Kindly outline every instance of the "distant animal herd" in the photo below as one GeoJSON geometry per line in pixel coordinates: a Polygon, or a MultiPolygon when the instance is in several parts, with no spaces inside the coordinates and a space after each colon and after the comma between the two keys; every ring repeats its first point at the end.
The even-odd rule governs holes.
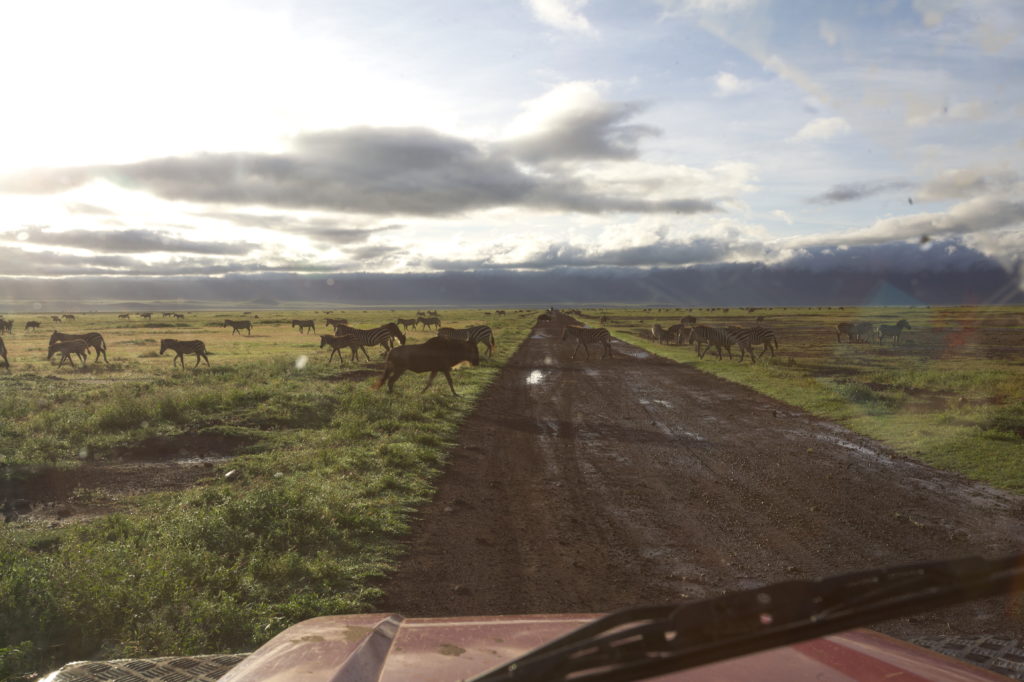
{"type": "MultiPolygon", "coordinates": [[[[347,319],[328,315],[323,322],[333,333],[320,335],[320,349],[331,349],[326,361],[329,365],[336,356],[342,362],[342,350],[348,349],[351,361],[356,362],[360,352],[369,363],[368,348],[380,347],[385,358],[385,371],[376,387],[387,384],[389,391],[404,371],[431,372],[428,388],[437,373],[444,373],[451,389],[455,393],[449,372],[454,363],[479,364],[479,346],[483,345],[488,357],[492,357],[496,342],[493,330],[488,325],[476,325],[465,328],[442,327],[441,315],[435,310],[428,310],[369,329],[350,326],[347,319]],[[434,331],[437,335],[423,344],[406,344],[409,328],[434,331]]],[[[700,359],[712,350],[720,360],[725,352],[733,360],[733,348],[738,349],[740,363],[748,356],[753,363],[768,353],[774,356],[780,345],[775,332],[762,324],[764,317],[758,316],[754,327],[698,325],[696,316],[686,315],[670,326],[655,324],[642,334],[662,344],[693,345],[700,359]]],[[[606,328],[582,325],[566,315],[585,316],[580,310],[549,310],[538,316],[538,323],[554,323],[561,327],[560,340],[576,342],[571,357],[575,359],[580,349],[590,359],[589,346],[596,343],[603,349],[602,358],[613,356],[612,335],[606,328]]],[[[58,368],[68,364],[73,367],[77,358],[84,366],[91,352],[108,363],[106,342],[100,332],[73,334],[54,330],[49,338],[47,359],[59,358],[58,368]]],[[[912,327],[904,318],[893,325],[858,321],[839,322],[834,328],[837,343],[882,343],[900,344],[902,333],[912,327]]],[[[173,351],[172,365],[184,367],[184,357],[195,355],[195,368],[203,362],[210,366],[209,354],[203,340],[161,339],[159,355],[173,351]]],[[[0,366],[11,370],[3,334],[14,334],[14,321],[0,317],[0,366]]],[[[224,319],[220,326],[231,329],[231,334],[252,336],[253,319],[224,319]]],[[[301,334],[317,334],[317,321],[313,319],[292,319],[289,324],[301,334]]],[[[49,315],[53,323],[77,320],[74,314],[49,315]]],[[[39,330],[44,324],[38,320],[27,320],[24,325],[25,332],[39,330]]],[[[186,319],[183,313],[163,312],[163,318],[186,319]]],[[[153,312],[135,313],[139,319],[152,320],[153,312]]],[[[601,325],[610,323],[608,315],[601,315],[601,325]]],[[[132,313],[120,313],[118,319],[130,319],[132,313]]],[[[504,316],[508,311],[496,310],[493,315],[504,316]]],[[[249,311],[242,316],[259,319],[249,311]]]]}

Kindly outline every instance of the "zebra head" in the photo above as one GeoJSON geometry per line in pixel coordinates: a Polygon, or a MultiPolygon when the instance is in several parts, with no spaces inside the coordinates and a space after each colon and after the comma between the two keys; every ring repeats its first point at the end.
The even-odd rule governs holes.
{"type": "MultiPolygon", "coordinates": [[[[60,333],[55,330],[50,337],[48,345],[52,347],[54,344],[60,340],[60,333]]],[[[52,351],[51,354],[52,356],[52,351]]]]}
{"type": "Polygon", "coordinates": [[[166,350],[167,350],[177,341],[174,339],[162,339],[160,349],[160,355],[164,354],[166,350]]]}
{"type": "Polygon", "coordinates": [[[911,329],[911,325],[908,323],[906,319],[900,319],[896,326],[898,328],[909,329],[911,329]]]}
{"type": "Polygon", "coordinates": [[[406,335],[402,333],[397,324],[393,323],[388,323],[385,327],[391,332],[394,337],[398,339],[401,345],[405,345],[407,339],[406,335]]]}

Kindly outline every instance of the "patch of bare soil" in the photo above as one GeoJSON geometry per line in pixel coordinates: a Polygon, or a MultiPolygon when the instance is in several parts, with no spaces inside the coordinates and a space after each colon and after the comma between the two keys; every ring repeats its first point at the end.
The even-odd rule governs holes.
{"type": "Polygon", "coordinates": [[[124,498],[147,492],[178,490],[188,488],[213,475],[215,465],[233,457],[237,450],[251,441],[245,438],[213,433],[186,433],[173,436],[158,436],[113,449],[109,457],[101,460],[84,460],[75,468],[46,470],[26,478],[0,479],[0,510],[6,522],[48,522],[52,524],[70,523],[111,513],[124,506],[124,498]]]}
{"type": "MultiPolygon", "coordinates": [[[[411,536],[408,557],[387,582],[381,609],[411,616],[442,616],[566,612],[604,612],[637,604],[699,598],[790,579],[805,579],[899,564],[977,554],[997,556],[1024,549],[1024,499],[896,455],[877,442],[738,385],[615,341],[612,359],[569,360],[574,343],[558,341],[558,326],[540,324],[503,370],[464,425],[434,501],[425,508],[411,536]]],[[[1024,637],[1020,615],[998,598],[888,623],[877,628],[903,638],[994,633],[1006,638],[1024,637]]]]}

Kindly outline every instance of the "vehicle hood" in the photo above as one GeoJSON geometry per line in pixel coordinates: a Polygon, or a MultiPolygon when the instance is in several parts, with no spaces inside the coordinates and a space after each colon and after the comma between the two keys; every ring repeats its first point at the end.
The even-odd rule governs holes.
{"type": "MultiPolygon", "coordinates": [[[[313,618],[295,625],[277,635],[222,678],[223,682],[286,680],[359,682],[456,681],[478,675],[592,621],[597,615],[546,615],[457,618],[405,618],[394,613],[313,618]]],[[[872,631],[859,629],[649,679],[696,682],[711,681],[789,680],[794,681],[897,680],[901,682],[938,681],[1003,681],[1007,678],[872,631]]]]}

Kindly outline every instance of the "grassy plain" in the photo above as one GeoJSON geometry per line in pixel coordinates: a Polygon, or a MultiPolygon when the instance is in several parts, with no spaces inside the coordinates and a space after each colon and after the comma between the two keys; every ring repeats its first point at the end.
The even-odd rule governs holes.
{"type": "Polygon", "coordinates": [[[902,454],[1011,491],[1024,492],[1024,342],[1024,306],[965,306],[961,307],[808,308],[720,309],[586,310],[584,321],[595,325],[603,314],[610,320],[604,325],[616,336],[653,352],[736,382],[883,441],[902,454]],[[694,315],[700,324],[715,326],[755,326],[757,316],[765,316],[761,324],[775,330],[781,347],[774,358],[767,354],[756,364],[718,359],[712,351],[699,360],[693,346],[661,345],[645,337],[654,323],[667,327],[680,321],[681,315],[694,315]],[[837,342],[834,326],[839,322],[863,320],[893,325],[905,318],[913,329],[904,332],[900,345],[837,342]]]}
{"type": "MultiPolygon", "coordinates": [[[[0,679],[79,659],[249,650],[294,622],[317,615],[370,610],[379,593],[373,582],[394,564],[413,509],[428,498],[460,421],[529,331],[536,313],[500,317],[465,310],[441,312],[446,326],[492,325],[499,345],[492,361],[453,374],[460,398],[452,397],[442,376],[421,396],[426,375],[407,373],[390,394],[371,388],[383,367],[378,350],[370,350],[371,360],[328,364],[317,335],[303,335],[289,325],[292,318],[315,318],[321,333],[322,311],[257,311],[251,338],[220,326],[224,317],[243,319],[239,312],[188,313],[185,320],[119,318],[113,314],[79,315],[77,320],[25,333],[26,314],[15,316],[15,335],[5,337],[12,368],[0,371],[0,498],[7,521],[0,532],[0,679]],[[71,333],[100,330],[106,340],[110,362],[62,369],[44,359],[52,327],[71,333]],[[172,368],[172,355],[158,355],[160,338],[205,341],[212,366],[172,368]]],[[[333,311],[354,326],[369,327],[413,315],[405,311],[333,311]]],[[[409,331],[410,343],[425,341],[433,332],[409,331]]]]}

